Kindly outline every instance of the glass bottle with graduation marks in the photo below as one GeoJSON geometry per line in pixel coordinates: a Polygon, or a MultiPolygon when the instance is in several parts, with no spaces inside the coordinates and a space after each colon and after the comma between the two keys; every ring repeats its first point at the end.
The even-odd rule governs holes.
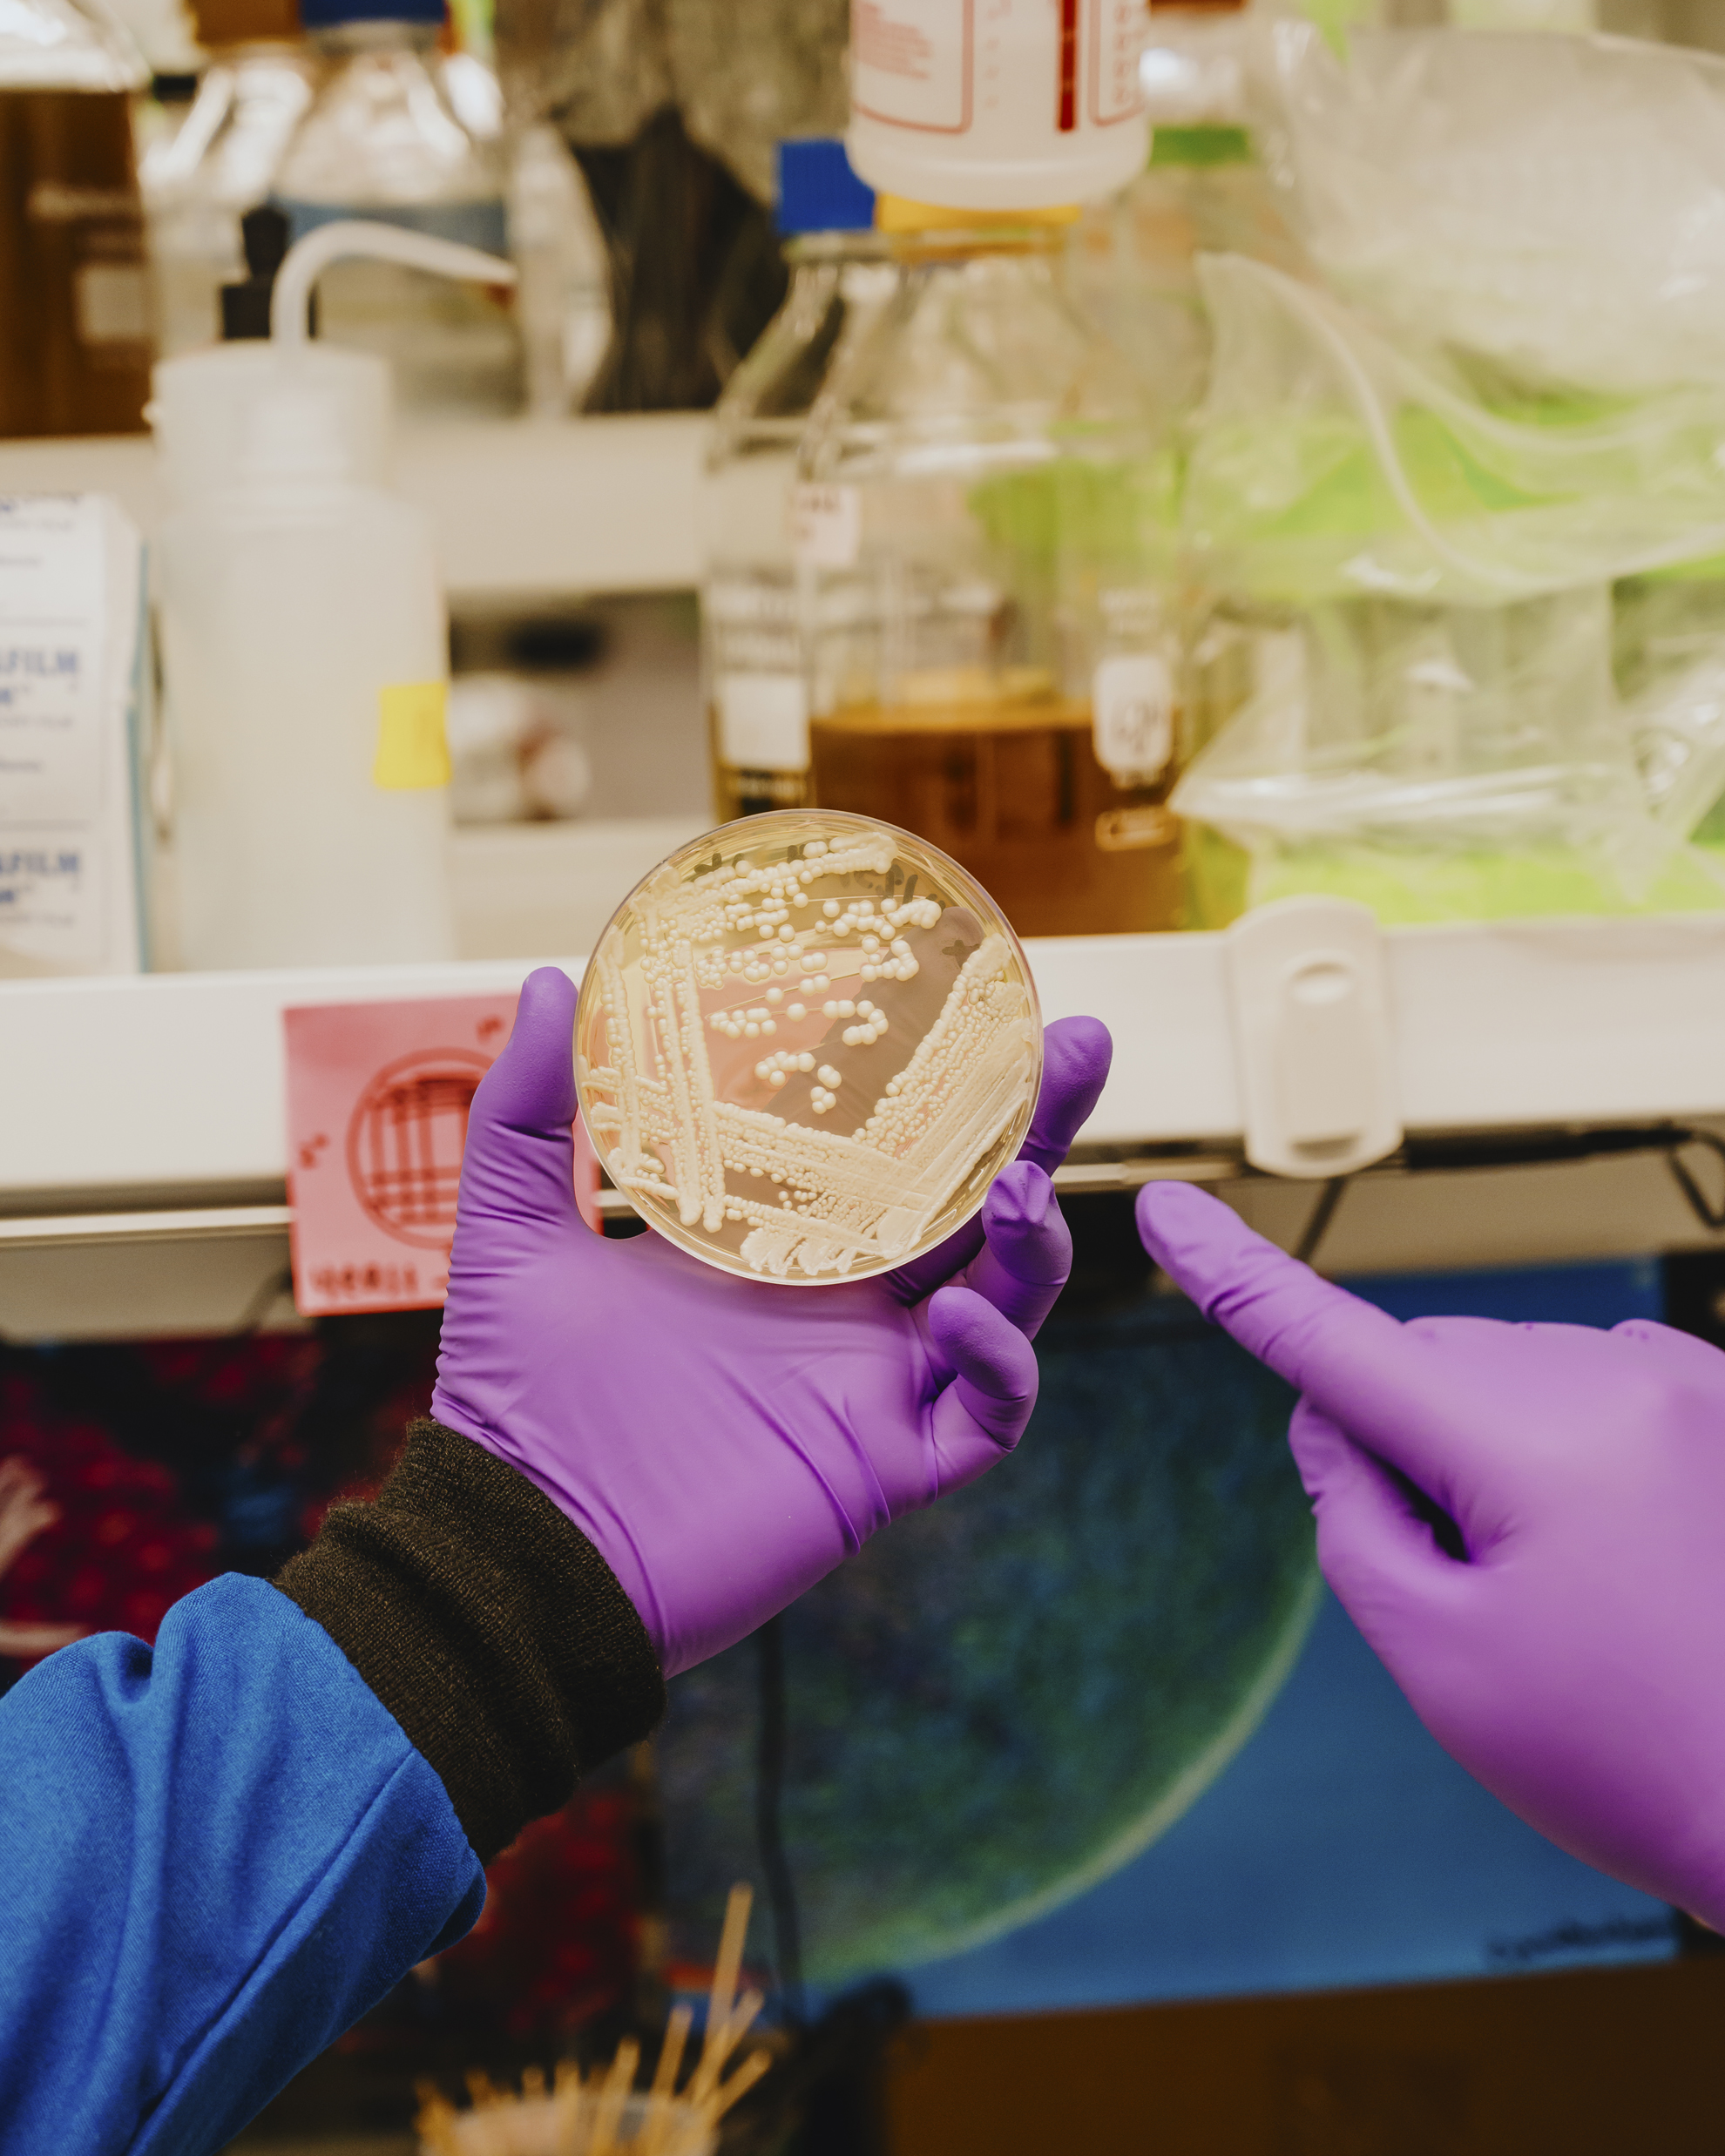
{"type": "Polygon", "coordinates": [[[812,423],[802,450],[795,513],[801,603],[810,645],[811,754],[815,801],[897,823],[935,842],[979,877],[1024,935],[1117,932],[1179,927],[1182,917],[1180,827],[1166,805],[1177,767],[1179,652],[1173,605],[1173,449],[1132,368],[1061,294],[1057,252],[1072,213],[986,219],[882,201],[882,224],[896,230],[899,285],[812,423]]]}
{"type": "Polygon", "coordinates": [[[804,805],[808,798],[808,725],[805,650],[798,617],[789,520],[797,449],[819,394],[892,288],[896,274],[885,240],[872,230],[873,195],[850,172],[842,143],[809,137],[779,145],[777,220],[791,277],[786,301],[727,384],[716,409],[701,500],[705,563],[701,598],[702,664],[710,728],[715,821],[804,805]]]}

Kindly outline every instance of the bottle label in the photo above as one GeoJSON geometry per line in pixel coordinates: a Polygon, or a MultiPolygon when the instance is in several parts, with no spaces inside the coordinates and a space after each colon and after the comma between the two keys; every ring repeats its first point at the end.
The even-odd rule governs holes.
{"type": "Polygon", "coordinates": [[[379,692],[379,730],[372,774],[374,785],[383,790],[418,790],[443,787],[450,781],[450,761],[446,735],[447,683],[441,681],[384,686],[379,692]]]}
{"type": "Polygon", "coordinates": [[[733,768],[751,771],[802,773],[808,765],[808,722],[807,698],[802,680],[795,674],[747,672],[720,675],[714,685],[720,761],[733,768]]]}
{"type": "Polygon", "coordinates": [[[1180,836],[1180,821],[1167,808],[1154,805],[1137,805],[1106,810],[1097,816],[1094,827],[1094,842],[1099,850],[1107,853],[1173,848],[1180,836]]]}
{"type": "Polygon", "coordinates": [[[1029,122],[1021,147],[1033,152],[1044,128],[1059,137],[1137,119],[1144,109],[1139,68],[1144,17],[1141,0],[853,0],[851,56],[851,110],[869,119],[918,132],[964,136],[975,129],[1007,142],[1029,122]]]}
{"type": "Polygon", "coordinates": [[[1138,0],[1092,0],[1092,21],[1089,91],[1092,113],[1097,125],[1106,126],[1138,117],[1144,105],[1140,64],[1145,14],[1138,0]]]}
{"type": "Polygon", "coordinates": [[[851,99],[855,109],[874,118],[926,132],[963,133],[971,125],[973,93],[972,0],[854,0],[851,44],[851,99]]]}
{"type": "Polygon", "coordinates": [[[1108,657],[1097,665],[1092,679],[1093,740],[1097,759],[1114,779],[1153,777],[1167,765],[1173,749],[1174,688],[1172,672],[1165,658],[1154,652],[1108,657]]]}
{"type": "MultiPolygon", "coordinates": [[[[518,996],[511,992],[295,1006],[284,1010],[288,1155],[294,1219],[292,1249],[295,1303],[303,1316],[435,1307],[444,1301],[462,1162],[472,1095],[511,1031],[518,996]]],[[[574,1127],[576,1200],[584,1219],[597,1227],[598,1168],[578,1120],[574,1127]]]]}
{"type": "Polygon", "coordinates": [[[791,491],[789,517],[794,551],[799,563],[813,568],[843,569],[854,566],[860,556],[862,518],[860,494],[855,487],[842,485],[800,484],[791,491]]]}

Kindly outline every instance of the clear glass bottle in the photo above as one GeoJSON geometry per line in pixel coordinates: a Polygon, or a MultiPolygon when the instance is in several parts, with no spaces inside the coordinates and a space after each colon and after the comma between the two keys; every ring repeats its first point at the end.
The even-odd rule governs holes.
{"type": "Polygon", "coordinates": [[[811,424],[798,465],[797,532],[801,600],[811,644],[811,756],[815,801],[899,823],[940,845],[983,881],[1023,935],[1126,932],[1181,925],[1181,832],[1167,807],[1180,745],[1178,641],[1172,590],[1173,470],[1170,444],[1132,369],[1061,291],[1060,253],[1072,213],[1032,213],[995,222],[882,201],[882,223],[896,229],[899,285],[811,424]]]}
{"type": "Polygon", "coordinates": [[[872,231],[873,195],[849,171],[842,143],[808,138],[780,145],[777,222],[785,237],[791,285],[784,304],[732,377],[716,409],[703,493],[702,660],[716,821],[804,804],[809,797],[806,657],[799,628],[789,515],[796,451],[816,399],[840,360],[891,293],[896,277],[887,241],[872,231]]]}
{"type": "MultiPolygon", "coordinates": [[[[277,172],[273,198],[288,217],[294,240],[337,217],[375,219],[500,254],[506,252],[505,175],[501,144],[477,139],[456,115],[437,57],[443,0],[305,0],[302,17],[327,71],[321,86],[291,139],[277,172]]],[[[321,335],[330,341],[375,353],[390,362],[399,408],[407,413],[502,414],[519,409],[523,391],[522,342],[508,292],[449,281],[404,266],[368,260],[339,262],[320,280],[321,335]]]]}
{"type": "Polygon", "coordinates": [[[1725,679],[1725,560],[1717,557],[1619,580],[1613,587],[1613,646],[1615,681],[1635,737],[1638,759],[1656,814],[1666,814],[1664,797],[1681,785],[1687,808],[1678,825],[1713,857],[1725,853],[1725,794],[1697,802],[1694,788],[1701,770],[1716,768],[1716,752],[1701,765],[1696,755],[1704,740],[1710,747],[1725,730],[1719,689],[1725,679]],[[1690,813],[1701,807],[1699,821],[1690,823],[1690,813]]]}
{"type": "MultiPolygon", "coordinates": [[[[1305,280],[1315,274],[1288,223],[1248,129],[1243,40],[1248,18],[1238,0],[1164,6],[1153,2],[1140,71],[1153,132],[1147,167],[1116,197],[1088,206],[1070,235],[1066,265],[1069,291],[1122,352],[1170,422],[1193,412],[1208,388],[1214,335],[1198,283],[1197,257],[1205,253],[1244,255],[1305,280]]],[[[1194,754],[1249,695],[1260,666],[1268,680],[1292,648],[1280,619],[1245,628],[1215,606],[1215,596],[1189,584],[1182,676],[1183,747],[1194,754]]],[[[1248,867],[1246,855],[1209,826],[1186,823],[1184,833],[1187,925],[1221,927],[1243,909],[1248,867]]]]}
{"type": "Polygon", "coordinates": [[[132,96],[149,80],[143,57],[108,17],[85,13],[73,0],[14,0],[0,12],[0,437],[130,432],[141,429],[152,354],[144,226],[134,160],[131,115],[132,96]]]}
{"type": "Polygon", "coordinates": [[[285,147],[313,97],[316,70],[297,32],[297,11],[290,0],[201,0],[198,24],[212,56],[186,120],[176,132],[151,146],[140,172],[148,216],[159,345],[163,357],[205,346],[220,336],[220,287],[246,274],[240,221],[247,212],[267,200],[285,147]]]}

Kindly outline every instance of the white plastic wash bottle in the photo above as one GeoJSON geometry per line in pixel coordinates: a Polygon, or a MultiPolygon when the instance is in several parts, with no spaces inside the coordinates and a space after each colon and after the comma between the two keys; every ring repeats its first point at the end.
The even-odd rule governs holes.
{"type": "Polygon", "coordinates": [[[854,0],[851,28],[849,156],[858,175],[878,192],[917,202],[976,211],[1015,211],[1072,205],[1110,193],[1132,180],[1146,164],[1149,142],[1139,69],[1149,18],[1141,0],[854,0]]]}
{"type": "Polygon", "coordinates": [[[169,740],[180,963],[194,970],[445,960],[455,954],[448,862],[447,640],[440,581],[425,521],[383,486],[391,395],[385,362],[306,342],[307,300],[319,269],[340,255],[364,253],[498,284],[513,272],[479,253],[390,226],[328,224],[291,251],[276,281],[269,343],[233,343],[161,364],[153,415],[175,508],[159,538],[157,591],[169,740]]]}

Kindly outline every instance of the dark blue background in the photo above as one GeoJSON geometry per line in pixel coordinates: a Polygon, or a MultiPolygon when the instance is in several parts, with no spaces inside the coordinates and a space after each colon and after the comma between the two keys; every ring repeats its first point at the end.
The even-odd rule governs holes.
{"type": "MultiPolygon", "coordinates": [[[[1327,1598],[1295,1671],[1254,1737],[1190,1811],[1145,1854],[1065,1907],[988,1946],[908,1972],[918,2011],[935,2016],[1106,2005],[1164,1998],[1458,1977],[1584,1962],[1666,1958],[1674,1949],[1666,1909],[1556,1850],[1473,1782],[1429,1737],[1339,1606],[1327,1598]]],[[[1653,1261],[1361,1281],[1350,1285],[1397,1316],[1453,1314],[1602,1325],[1663,1315],[1660,1266],[1653,1261]]]]}

